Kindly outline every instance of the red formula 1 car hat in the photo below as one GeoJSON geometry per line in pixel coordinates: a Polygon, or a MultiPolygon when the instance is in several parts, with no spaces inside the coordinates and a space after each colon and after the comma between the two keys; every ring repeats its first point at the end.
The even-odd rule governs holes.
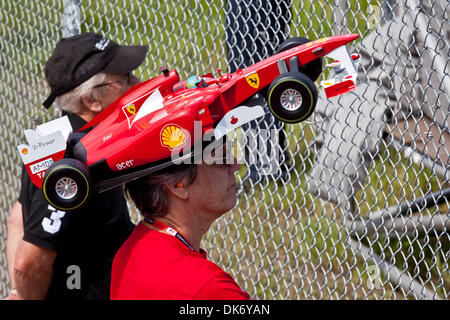
{"type": "Polygon", "coordinates": [[[93,33],[82,34],[62,39],[57,44],[53,53],[45,65],[45,73],[47,81],[51,89],[51,94],[43,104],[48,109],[57,96],[70,91],[97,73],[101,71],[109,73],[125,73],[130,72],[138,67],[144,59],[147,52],[147,46],[121,46],[99,34],[93,33]]]}
{"type": "MultiPolygon", "coordinates": [[[[176,70],[161,69],[162,74],[146,81],[136,84],[79,130],[77,139],[73,139],[72,128],[66,116],[38,126],[35,130],[25,130],[27,144],[21,144],[17,147],[32,182],[42,190],[44,196],[52,207],[64,211],[75,210],[88,203],[90,194],[105,191],[144,176],[179,164],[193,156],[202,155],[202,159],[213,154],[196,147],[213,140],[218,142],[230,132],[264,115],[269,111],[280,121],[293,124],[306,120],[313,112],[318,101],[318,90],[314,81],[322,71],[321,59],[333,59],[325,66],[333,68],[335,77],[321,82],[327,98],[338,96],[354,89],[356,85],[359,56],[348,51],[347,45],[358,38],[359,34],[346,34],[319,39],[312,41],[301,37],[289,39],[281,45],[278,53],[231,74],[221,74],[216,78],[211,74],[193,77],[193,84],[188,80],[183,81],[176,70]],[[264,96],[269,110],[265,110],[259,99],[252,99],[257,93],[264,96]],[[66,154],[67,140],[71,146],[66,154]]],[[[95,44],[107,51],[108,40],[102,38],[95,44]]],[[[213,153],[220,160],[220,154],[213,153]]]]}

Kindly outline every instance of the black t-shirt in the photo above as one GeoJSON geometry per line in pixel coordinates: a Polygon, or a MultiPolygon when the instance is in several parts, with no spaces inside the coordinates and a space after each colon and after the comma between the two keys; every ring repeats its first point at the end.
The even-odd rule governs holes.
{"type": "MultiPolygon", "coordinates": [[[[22,186],[19,201],[22,205],[22,210],[24,229],[24,240],[38,246],[57,251],[53,272],[53,276],[47,299],[109,299],[111,269],[114,255],[133,230],[134,226],[130,219],[125,199],[120,188],[116,188],[99,194],[92,195],[87,206],[82,209],[71,212],[65,212],[57,210],[51,207],[43,196],[43,192],[32,183],[23,165],[22,176],[22,186]]],[[[79,129],[86,123],[76,115],[67,113],[74,131],[79,129]]]]}

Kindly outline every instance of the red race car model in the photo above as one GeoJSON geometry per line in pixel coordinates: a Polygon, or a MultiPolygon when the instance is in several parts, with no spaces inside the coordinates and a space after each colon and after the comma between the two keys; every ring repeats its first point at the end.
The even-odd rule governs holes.
{"type": "Polygon", "coordinates": [[[328,56],[334,60],[331,64],[337,74],[335,79],[323,81],[326,95],[330,97],[352,90],[355,86],[358,56],[349,54],[345,45],[359,37],[355,33],[310,41],[304,38],[295,38],[288,40],[281,45],[276,54],[255,64],[230,74],[226,73],[215,78],[210,74],[199,77],[195,76],[181,83],[177,71],[163,68],[161,75],[134,86],[82,128],[79,132],[84,132],[66,155],[66,142],[71,134],[70,122],[64,117],[39,126],[36,130],[25,130],[29,145],[19,145],[18,149],[33,182],[42,189],[46,199],[55,208],[67,211],[77,209],[86,203],[91,191],[101,192],[173,164],[173,154],[182,152],[195,145],[194,121],[201,121],[201,134],[212,131],[217,140],[236,128],[265,114],[262,106],[247,106],[249,99],[258,93],[264,94],[272,115],[285,123],[296,123],[307,119],[314,110],[317,102],[318,92],[314,82],[322,72],[321,57],[328,56]]]}

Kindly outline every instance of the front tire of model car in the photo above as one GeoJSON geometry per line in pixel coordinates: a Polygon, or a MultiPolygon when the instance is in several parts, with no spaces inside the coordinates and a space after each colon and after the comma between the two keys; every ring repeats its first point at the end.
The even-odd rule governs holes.
{"type": "Polygon", "coordinates": [[[309,77],[302,73],[296,72],[289,72],[280,75],[272,82],[268,90],[267,97],[268,106],[273,115],[278,119],[286,123],[297,123],[306,120],[313,112],[317,103],[317,99],[318,93],[313,81],[309,77]]]}
{"type": "Polygon", "coordinates": [[[56,162],[50,166],[45,175],[43,181],[42,189],[45,197],[51,206],[59,210],[70,211],[78,209],[88,202],[91,186],[91,181],[88,167],[80,161],[75,159],[66,158],[56,162]]]}

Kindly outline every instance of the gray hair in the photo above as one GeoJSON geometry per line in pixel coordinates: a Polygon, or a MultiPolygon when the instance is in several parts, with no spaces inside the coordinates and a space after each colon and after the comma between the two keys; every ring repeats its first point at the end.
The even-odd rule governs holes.
{"type": "Polygon", "coordinates": [[[195,181],[197,166],[193,164],[189,165],[185,164],[180,165],[175,165],[163,170],[140,178],[129,182],[125,184],[124,189],[129,198],[131,198],[142,216],[152,218],[164,216],[168,212],[169,200],[166,193],[167,191],[167,185],[174,185],[186,176],[190,185],[195,181]]]}
{"type": "Polygon", "coordinates": [[[66,93],[56,97],[55,101],[55,105],[61,110],[62,110],[77,114],[82,111],[83,105],[81,99],[82,95],[88,95],[96,97],[94,91],[92,88],[100,84],[104,81],[106,77],[106,73],[101,72],[96,74],[75,88],[70,91],[66,93]]]}

